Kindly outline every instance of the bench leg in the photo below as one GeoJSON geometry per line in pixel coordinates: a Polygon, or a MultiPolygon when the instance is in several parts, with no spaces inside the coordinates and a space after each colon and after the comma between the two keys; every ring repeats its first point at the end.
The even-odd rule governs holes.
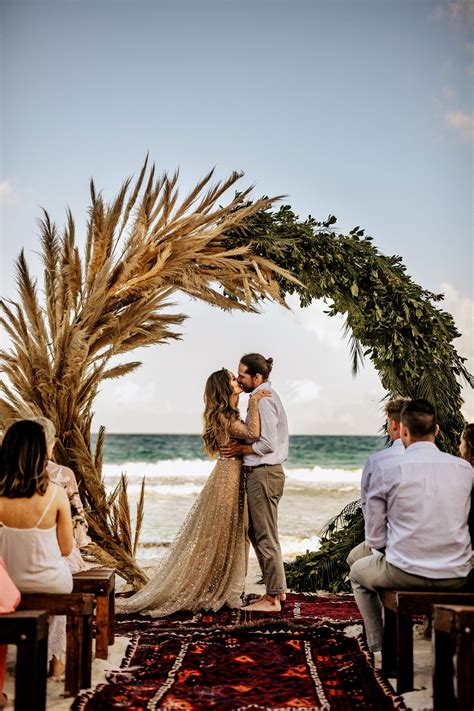
{"type": "Polygon", "coordinates": [[[434,656],[433,691],[433,707],[434,711],[443,711],[456,708],[454,689],[453,649],[452,638],[451,634],[435,629],[433,635],[434,656]]]}
{"type": "Polygon", "coordinates": [[[473,681],[474,657],[474,638],[471,632],[467,634],[463,631],[458,632],[456,647],[456,668],[457,690],[457,707],[458,711],[471,711],[474,707],[474,685],[473,681]]]}
{"type": "MultiPolygon", "coordinates": [[[[44,699],[45,707],[46,709],[47,689],[48,656],[48,638],[47,636],[38,641],[37,649],[38,665],[38,669],[39,673],[37,679],[37,687],[38,699],[44,699]]],[[[38,709],[42,711],[42,707],[39,704],[38,709]]]]}
{"type": "Polygon", "coordinates": [[[82,688],[90,688],[91,686],[92,647],[92,617],[83,615],[82,620],[82,645],[81,668],[80,684],[82,688]]]}
{"type": "Polygon", "coordinates": [[[77,696],[80,689],[80,682],[82,675],[82,659],[83,637],[83,627],[82,616],[72,615],[67,617],[67,645],[66,658],[65,681],[65,696],[77,696]]]}
{"type": "Polygon", "coordinates": [[[30,641],[20,642],[17,646],[17,655],[15,689],[15,711],[23,711],[30,708],[39,711],[45,711],[46,707],[47,649],[47,638],[39,641],[30,641]]]}
{"type": "Polygon", "coordinates": [[[382,671],[386,677],[397,677],[397,659],[396,652],[397,648],[396,627],[396,613],[387,608],[384,608],[384,626],[383,635],[382,658],[382,671]]]}
{"type": "Polygon", "coordinates": [[[410,611],[399,609],[397,615],[397,693],[402,694],[413,689],[413,634],[412,615],[410,611]]]}
{"type": "Polygon", "coordinates": [[[109,639],[108,641],[109,645],[113,645],[115,640],[115,588],[109,595],[109,639]]]}
{"type": "Polygon", "coordinates": [[[97,596],[96,601],[96,641],[95,654],[97,658],[103,659],[107,659],[108,655],[109,637],[110,633],[109,626],[110,622],[109,595],[97,596]]]}

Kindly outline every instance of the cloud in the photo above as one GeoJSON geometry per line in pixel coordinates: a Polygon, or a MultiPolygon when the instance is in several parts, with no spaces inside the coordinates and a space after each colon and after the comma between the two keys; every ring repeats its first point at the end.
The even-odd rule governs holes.
{"type": "Polygon", "coordinates": [[[9,181],[2,181],[0,184],[0,203],[7,204],[11,204],[17,201],[19,195],[15,191],[11,185],[9,181]]]}
{"type": "Polygon", "coordinates": [[[431,18],[437,21],[447,21],[458,24],[472,22],[474,19],[474,0],[453,0],[446,4],[438,4],[433,7],[430,13],[431,18]]]}
{"type": "Polygon", "coordinates": [[[309,379],[295,379],[293,380],[286,380],[282,389],[284,392],[284,400],[290,404],[308,404],[319,399],[321,389],[320,385],[309,379]]]}
{"type": "Polygon", "coordinates": [[[465,140],[472,141],[474,136],[474,113],[467,113],[461,110],[449,112],[446,117],[447,123],[453,129],[465,140]]]}
{"type": "Polygon", "coordinates": [[[342,330],[344,323],[342,316],[330,317],[324,312],[328,310],[328,305],[322,300],[313,301],[308,307],[302,308],[299,305],[299,300],[296,295],[292,295],[287,300],[290,307],[297,322],[306,330],[315,334],[320,342],[332,348],[342,348],[347,351],[347,346],[344,341],[342,330]]]}
{"type": "Polygon", "coordinates": [[[469,359],[474,359],[474,300],[466,296],[462,296],[455,286],[449,283],[442,283],[441,290],[444,294],[444,309],[451,314],[461,335],[455,342],[456,349],[460,352],[461,355],[469,359]]]}
{"type": "Polygon", "coordinates": [[[129,378],[122,378],[119,384],[114,383],[110,395],[110,399],[114,407],[126,407],[139,408],[149,406],[157,402],[156,384],[152,382],[145,387],[138,381],[134,381],[133,376],[129,376],[129,378]]]}
{"type": "MultiPolygon", "coordinates": [[[[455,286],[449,283],[443,283],[440,290],[445,294],[443,308],[452,315],[459,332],[462,335],[454,341],[454,345],[459,354],[463,357],[467,359],[465,365],[470,373],[474,373],[474,299],[461,295],[455,286]]],[[[468,386],[463,387],[462,395],[464,402],[462,412],[467,421],[474,421],[474,391],[468,386]]]]}
{"type": "Polygon", "coordinates": [[[454,21],[470,21],[474,20],[474,0],[455,0],[448,5],[448,10],[450,19],[454,21]]]}
{"type": "Polygon", "coordinates": [[[452,86],[446,85],[442,87],[441,92],[441,96],[444,101],[449,101],[455,98],[457,92],[452,86]]]}

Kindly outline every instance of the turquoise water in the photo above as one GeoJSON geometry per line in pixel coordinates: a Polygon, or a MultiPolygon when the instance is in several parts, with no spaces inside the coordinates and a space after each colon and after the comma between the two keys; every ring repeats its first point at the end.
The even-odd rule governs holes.
{"type": "MultiPolygon", "coordinates": [[[[290,437],[290,447],[287,467],[292,469],[297,468],[305,468],[317,466],[331,468],[356,469],[362,467],[368,456],[383,447],[385,438],[376,436],[342,436],[296,435],[290,437]]],[[[104,456],[105,463],[114,464],[122,464],[126,462],[151,462],[165,460],[206,460],[207,458],[202,449],[202,438],[198,435],[142,434],[108,434],[105,441],[104,456]]]]}
{"type": "MultiPolygon", "coordinates": [[[[145,478],[145,513],[139,558],[155,559],[162,550],[162,545],[171,541],[205,483],[215,463],[203,453],[200,435],[138,435],[108,434],[105,441],[103,474],[106,485],[110,491],[117,483],[122,473],[128,477],[128,490],[132,505],[137,500],[143,478],[145,478]]],[[[286,474],[285,491],[279,506],[279,523],[280,539],[285,559],[290,560],[297,554],[318,548],[320,528],[348,503],[359,498],[361,470],[368,456],[384,446],[384,438],[374,436],[311,436],[301,435],[290,437],[289,459],[284,466],[286,474]]]]}

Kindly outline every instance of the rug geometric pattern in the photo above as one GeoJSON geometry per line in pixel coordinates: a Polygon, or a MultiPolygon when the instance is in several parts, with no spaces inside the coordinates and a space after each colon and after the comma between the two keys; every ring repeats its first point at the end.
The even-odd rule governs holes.
{"type": "Polygon", "coordinates": [[[84,711],[121,708],[134,709],[228,709],[305,709],[381,711],[405,708],[374,672],[362,643],[359,639],[346,637],[342,631],[323,624],[312,628],[292,626],[278,627],[272,629],[246,628],[232,632],[215,630],[208,632],[140,632],[132,642],[123,671],[111,675],[109,682],[76,700],[73,709],[84,711]]]}
{"type": "MultiPolygon", "coordinates": [[[[138,619],[121,670],[110,674],[107,683],[79,696],[70,707],[76,711],[119,709],[139,710],[163,708],[171,710],[192,711],[240,709],[246,711],[299,709],[330,710],[390,711],[407,708],[374,669],[362,638],[347,637],[341,624],[353,620],[352,599],[334,601],[334,609],[329,610],[327,596],[318,602],[319,609],[329,612],[334,624],[310,616],[315,610],[315,596],[290,595],[282,617],[275,619],[255,614],[233,621],[224,612],[211,615],[189,615],[186,620],[162,620],[138,619]]],[[[132,620],[121,618],[117,633],[122,634],[120,627],[132,635],[132,620]]]]}

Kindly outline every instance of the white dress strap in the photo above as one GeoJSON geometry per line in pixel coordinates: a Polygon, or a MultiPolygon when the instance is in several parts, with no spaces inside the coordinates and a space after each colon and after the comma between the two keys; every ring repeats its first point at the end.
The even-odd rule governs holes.
{"type": "Polygon", "coordinates": [[[48,503],[42,513],[39,519],[36,524],[35,528],[38,528],[42,521],[45,516],[49,510],[56,496],[57,491],[58,489],[57,485],[53,484],[53,494],[50,499],[48,503]]]}

